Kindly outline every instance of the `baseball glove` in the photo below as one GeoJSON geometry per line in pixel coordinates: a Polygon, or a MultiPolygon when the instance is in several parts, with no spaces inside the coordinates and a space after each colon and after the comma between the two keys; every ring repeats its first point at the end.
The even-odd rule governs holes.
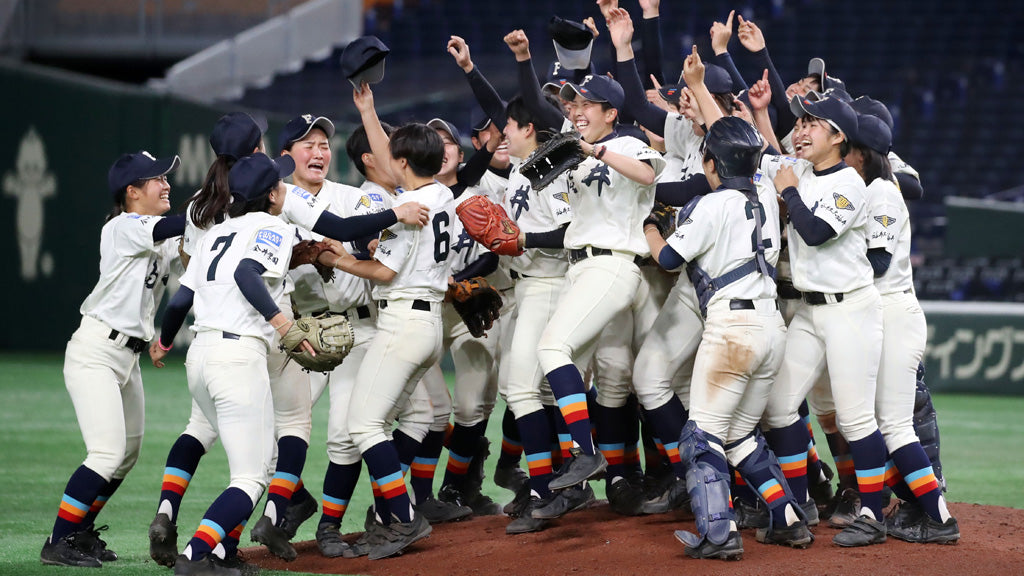
{"type": "Polygon", "coordinates": [[[493,203],[486,197],[478,195],[468,198],[456,207],[456,213],[463,224],[469,236],[489,249],[496,254],[516,256],[524,252],[518,248],[518,241],[520,230],[517,224],[510,218],[502,207],[493,203]]]}
{"type": "Polygon", "coordinates": [[[334,268],[325,265],[319,262],[318,258],[323,251],[330,251],[329,245],[325,242],[316,242],[312,240],[303,240],[293,246],[289,269],[294,269],[302,265],[311,264],[314,266],[324,282],[331,282],[334,278],[334,268]]]}
{"type": "Polygon", "coordinates": [[[285,335],[281,339],[281,346],[288,356],[309,371],[322,372],[329,372],[342,363],[354,345],[354,333],[351,325],[346,317],[341,315],[332,315],[328,312],[314,317],[304,317],[296,319],[285,335]],[[316,353],[315,357],[300,346],[303,340],[309,341],[316,353]]]}
{"type": "Polygon", "coordinates": [[[476,277],[460,281],[449,286],[446,296],[446,300],[450,301],[473,336],[477,338],[486,337],[486,331],[493,327],[493,322],[499,318],[502,301],[500,294],[483,277],[476,277]]]}
{"type": "Polygon", "coordinates": [[[675,207],[656,201],[648,217],[644,220],[643,225],[654,224],[658,229],[662,237],[665,238],[672,234],[675,229],[675,221],[677,210],[675,207]]]}
{"type": "Polygon", "coordinates": [[[565,172],[573,169],[581,163],[586,157],[579,143],[581,135],[576,131],[559,133],[540,145],[523,163],[520,167],[520,173],[529,179],[533,190],[541,190],[565,172]]]}

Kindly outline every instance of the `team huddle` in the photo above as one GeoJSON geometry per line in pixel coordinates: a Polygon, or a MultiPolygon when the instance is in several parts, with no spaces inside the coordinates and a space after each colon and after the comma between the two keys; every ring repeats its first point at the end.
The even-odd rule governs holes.
{"type": "Polygon", "coordinates": [[[774,68],[758,25],[738,17],[737,36],[757,65],[757,80],[748,85],[728,54],[734,15],[710,28],[715,57],[705,64],[694,47],[674,85],[663,82],[658,0],[640,0],[642,59],[634,58],[634,22],[615,0],[599,0],[615,63],[601,75],[590,61],[597,25],[553,18],[549,26],[558,59],[539,80],[522,29],[503,38],[517,62],[518,94],[506,101],[488,82],[463,39],[453,35],[447,47],[479,102],[466,159],[459,128],[444,118],[392,127],[378,118],[371,84],[381,84],[387,48],[373,36],[349,44],[340,64],[363,124],[347,137],[346,154],[365,181],[359,188],[328,180],[335,127],[328,118],[304,113],[289,121],[272,151],[264,143],[265,126],[237,111],[219,119],[209,137],[217,159],[181,214],[170,215],[168,176],[179,162],[142,152],[120,156],[108,173],[114,208],[101,233],[100,281],[81,307],[82,322],[67,346],[64,374],[89,454],[67,483],[55,524],[41,551],[42,563],[95,568],[117,559],[95,527],[95,519],[139,457],[144,411],[139,356],[146,350],[159,368],[191,311],[193,336],[184,365],[192,399],[190,419],[169,452],[149,536],[151,558],[180,575],[238,575],[256,571],[237,554],[242,533],[264,493],[267,503],[250,528],[251,539],[286,561],[298,556],[291,542],[300,524],[317,515],[316,544],[324,557],[390,558],[431,533],[433,525],[477,515],[506,514],[508,534],[534,532],[595,502],[591,481],[604,481],[610,509],[627,517],[689,509],[696,525],[674,533],[690,557],[733,560],[743,557],[742,530],[753,529],[757,542],[806,549],[820,521],[842,529],[832,540],[842,548],[881,544],[890,536],[917,543],[956,543],[960,529],[945,504],[934,409],[922,380],[926,322],[913,290],[908,202],[923,194],[917,174],[891,151],[893,120],[884,104],[865,95],[857,98],[814,57],[805,77],[787,87],[774,68]],[[179,507],[203,456],[219,438],[228,456],[230,481],[192,532],[179,539],[179,507]],[[302,482],[315,402],[329,402],[326,474],[319,503],[302,482]],[[373,492],[362,535],[345,538],[339,530],[365,464],[373,492]],[[512,500],[502,507],[482,492],[490,418],[501,417],[503,438],[493,480],[512,500]],[[817,457],[809,415],[816,416],[835,460],[835,471],[817,457]],[[153,320],[173,266],[183,272],[157,332],[153,320]],[[451,392],[439,364],[446,350],[455,365],[451,392]],[[434,479],[445,448],[448,460],[437,492],[434,479]],[[498,395],[507,409],[493,416],[498,395]]]}

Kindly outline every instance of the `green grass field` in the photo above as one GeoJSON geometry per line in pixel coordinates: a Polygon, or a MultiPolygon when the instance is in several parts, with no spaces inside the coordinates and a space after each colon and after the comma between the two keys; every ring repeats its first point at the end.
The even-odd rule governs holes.
{"type": "MultiPolygon", "coordinates": [[[[41,566],[37,555],[50,530],[64,485],[85,454],[71,402],[65,390],[61,373],[63,360],[59,354],[0,354],[0,525],[0,574],[46,575],[71,573],[72,569],[41,566]]],[[[942,437],[942,457],[951,501],[1018,507],[1024,506],[1015,496],[1024,482],[1024,467],[1019,466],[1012,454],[1020,454],[1019,440],[1024,437],[1024,397],[936,396],[942,437]]],[[[171,572],[149,560],[146,530],[155,512],[166,452],[187,422],[190,400],[185,381],[182,355],[170,356],[167,369],[157,370],[144,363],[143,374],[147,396],[146,435],[139,463],[99,517],[99,524],[111,525],[103,537],[122,558],[103,567],[106,575],[167,574],[171,572]]],[[[227,465],[222,449],[217,444],[202,463],[188,491],[179,517],[180,541],[185,543],[209,504],[227,483],[227,465]]],[[[317,496],[326,466],[325,443],[326,400],[315,408],[313,436],[304,478],[317,496]]],[[[370,501],[365,472],[342,528],[344,532],[361,531],[363,512],[370,501]]],[[[490,463],[493,467],[500,439],[500,419],[492,420],[488,432],[493,447],[490,463]]],[[[485,492],[504,504],[512,495],[485,480],[485,492]]],[[[301,528],[296,540],[313,539],[316,517],[301,528]]],[[[824,460],[829,458],[823,441],[817,446],[824,460]]],[[[595,483],[599,498],[603,496],[603,485],[595,483]]],[[[243,537],[243,546],[248,545],[248,532],[243,537]]]]}

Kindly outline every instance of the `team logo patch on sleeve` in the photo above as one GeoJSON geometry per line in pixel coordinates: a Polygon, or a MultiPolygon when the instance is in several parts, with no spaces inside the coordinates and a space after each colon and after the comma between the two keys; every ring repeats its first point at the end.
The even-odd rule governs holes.
{"type": "Polygon", "coordinates": [[[370,199],[370,200],[378,202],[383,202],[383,200],[382,196],[378,193],[369,193],[368,195],[370,199]]]}
{"type": "Polygon", "coordinates": [[[888,227],[896,222],[895,218],[885,215],[875,216],[874,220],[880,223],[884,227],[888,227]]]}
{"type": "Polygon", "coordinates": [[[269,229],[263,229],[258,232],[256,238],[256,244],[263,244],[277,248],[280,248],[283,239],[281,235],[269,229]]]}
{"type": "Polygon", "coordinates": [[[385,242],[389,240],[397,238],[397,234],[396,234],[389,229],[384,229],[381,233],[380,238],[380,242],[385,242]]]}
{"type": "Polygon", "coordinates": [[[371,204],[369,196],[364,195],[359,198],[354,208],[357,209],[361,206],[369,208],[371,204]]]}
{"type": "Polygon", "coordinates": [[[304,200],[309,200],[314,197],[312,193],[302,188],[297,186],[293,186],[289,191],[297,195],[304,200]]]}
{"type": "Polygon", "coordinates": [[[835,201],[835,206],[839,209],[851,211],[855,211],[855,208],[850,200],[841,194],[837,193],[832,193],[835,201]]]}
{"type": "Polygon", "coordinates": [[[565,203],[569,203],[569,198],[568,193],[563,191],[558,193],[552,194],[552,197],[565,203]]]}

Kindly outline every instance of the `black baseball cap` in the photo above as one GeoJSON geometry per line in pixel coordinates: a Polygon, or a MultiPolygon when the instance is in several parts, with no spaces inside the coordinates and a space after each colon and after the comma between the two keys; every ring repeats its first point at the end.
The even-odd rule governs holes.
{"type": "MultiPolygon", "coordinates": [[[[733,84],[732,79],[727,70],[720,66],[710,63],[705,63],[705,71],[704,84],[712,94],[724,94],[733,92],[733,84]]],[[[665,100],[674,103],[679,101],[681,91],[686,85],[681,74],[679,80],[676,84],[663,86],[659,92],[665,100]]]]}
{"type": "Polygon", "coordinates": [[[806,97],[794,96],[790,103],[791,112],[798,118],[809,116],[824,119],[835,128],[846,135],[848,141],[857,134],[857,114],[848,104],[837,98],[826,97],[816,101],[806,97]]]}
{"type": "Polygon", "coordinates": [[[332,137],[336,131],[333,123],[328,118],[320,116],[316,117],[310,114],[304,114],[294,118],[287,123],[279,138],[278,150],[283,151],[292,144],[306,137],[313,128],[319,128],[325,132],[328,138],[332,137]]]}
{"type": "Polygon", "coordinates": [[[868,114],[859,114],[857,117],[858,123],[857,134],[850,140],[854,143],[865,147],[875,151],[883,155],[887,155],[892,145],[892,132],[885,122],[881,119],[875,116],[868,114]]]}
{"type": "Polygon", "coordinates": [[[440,118],[434,118],[427,123],[427,126],[436,130],[441,130],[449,134],[449,135],[455,143],[461,147],[461,137],[459,132],[455,125],[447,121],[440,118]]]}
{"type": "Polygon", "coordinates": [[[564,100],[570,101],[574,100],[577,94],[589,101],[598,102],[608,102],[613,108],[620,109],[624,104],[625,97],[623,89],[619,83],[605,75],[587,74],[580,83],[568,82],[561,87],[559,95],[564,100]]]}
{"type": "Polygon", "coordinates": [[[237,159],[250,154],[259,146],[263,131],[267,129],[265,125],[261,126],[254,118],[243,112],[232,112],[221,117],[215,125],[209,139],[211,145],[217,156],[226,156],[237,159]]]}
{"type": "Polygon", "coordinates": [[[391,51],[378,37],[370,35],[360,37],[351,42],[344,50],[340,58],[340,63],[342,75],[349,80],[353,87],[358,89],[361,83],[375,84],[383,80],[385,61],[386,57],[391,51]]]}
{"type": "Polygon", "coordinates": [[[486,130],[492,121],[483,110],[476,106],[471,113],[471,136],[477,136],[479,132],[486,130]]]}
{"type": "Polygon", "coordinates": [[[894,120],[892,115],[884,103],[865,95],[857,98],[850,103],[851,107],[860,115],[869,115],[874,116],[882,120],[889,128],[891,132],[894,127],[894,120]]]}
{"type": "Polygon", "coordinates": [[[826,72],[826,66],[824,60],[816,57],[809,61],[807,73],[808,76],[815,75],[819,76],[821,85],[820,87],[822,92],[834,88],[846,90],[845,82],[838,78],[833,76],[829,76],[826,72]]]}
{"type": "Polygon", "coordinates": [[[267,193],[280,180],[293,173],[295,166],[294,160],[289,154],[272,159],[262,153],[256,153],[239,159],[229,172],[229,187],[231,194],[240,196],[244,201],[252,201],[267,193]]]}
{"type": "Polygon", "coordinates": [[[580,71],[570,69],[563,66],[560,61],[556,59],[550,64],[546,78],[546,82],[542,87],[542,91],[548,91],[556,96],[560,90],[566,83],[583,79],[576,74],[580,71]]]}
{"type": "Polygon", "coordinates": [[[573,70],[584,69],[589,66],[594,36],[588,27],[581,23],[565,19],[554,15],[549,22],[547,28],[553,42],[558,61],[565,67],[573,70]]]}
{"type": "Polygon", "coordinates": [[[178,156],[158,159],[145,150],[140,152],[123,154],[113,163],[108,172],[108,185],[111,193],[115,195],[120,191],[136,181],[154,178],[174,172],[180,166],[180,160],[178,156]]]}

